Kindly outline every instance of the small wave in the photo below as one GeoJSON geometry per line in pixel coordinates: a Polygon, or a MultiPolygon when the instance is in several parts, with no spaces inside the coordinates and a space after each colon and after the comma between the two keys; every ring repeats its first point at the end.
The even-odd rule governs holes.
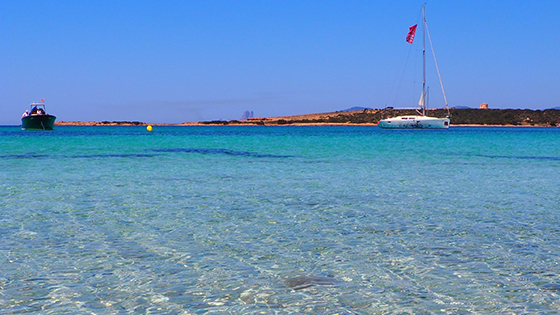
{"type": "Polygon", "coordinates": [[[295,156],[287,155],[263,154],[253,152],[243,151],[236,151],[227,149],[215,148],[167,148],[163,149],[153,149],[154,152],[175,152],[190,153],[207,154],[224,155],[241,156],[261,158],[290,158],[295,156]]]}
{"type": "Polygon", "coordinates": [[[157,155],[153,154],[92,154],[90,155],[79,155],[69,156],[72,158],[127,158],[146,157],[153,157],[157,155]]]}
{"type": "Polygon", "coordinates": [[[14,154],[10,155],[0,155],[0,159],[29,159],[46,158],[50,156],[43,154],[42,154],[14,154]]]}
{"type": "Polygon", "coordinates": [[[36,159],[57,158],[61,158],[59,157],[68,158],[128,158],[147,157],[151,157],[158,156],[155,154],[136,154],[132,153],[130,154],[98,154],[82,155],[60,156],[56,155],[36,154],[22,154],[4,155],[0,155],[0,159],[36,159]]]}
{"type": "Polygon", "coordinates": [[[560,157],[548,156],[535,156],[505,155],[491,155],[485,154],[453,153],[445,153],[448,155],[460,156],[475,157],[489,158],[496,159],[510,159],[533,160],[543,160],[560,161],[560,157]]]}
{"type": "Polygon", "coordinates": [[[540,156],[515,156],[495,155],[487,155],[478,154],[474,155],[469,155],[472,156],[490,158],[512,159],[533,160],[549,160],[560,161],[560,157],[540,156]]]}

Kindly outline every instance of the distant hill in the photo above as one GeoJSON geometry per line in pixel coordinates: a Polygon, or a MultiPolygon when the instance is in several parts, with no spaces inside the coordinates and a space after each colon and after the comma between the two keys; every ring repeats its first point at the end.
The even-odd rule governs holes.
{"type": "Polygon", "coordinates": [[[353,111],[366,110],[370,110],[373,108],[359,107],[355,107],[357,106],[353,107],[343,110],[341,111],[353,111]]]}
{"type": "Polygon", "coordinates": [[[455,106],[451,108],[455,109],[471,109],[471,107],[465,106],[455,106]]]}
{"type": "Polygon", "coordinates": [[[553,108],[549,108],[549,110],[560,110],[560,107],[555,107],[553,108]]]}

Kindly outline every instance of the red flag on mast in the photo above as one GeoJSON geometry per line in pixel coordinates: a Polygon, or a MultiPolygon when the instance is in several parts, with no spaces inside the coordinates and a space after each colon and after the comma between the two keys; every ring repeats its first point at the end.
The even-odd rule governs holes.
{"type": "Polygon", "coordinates": [[[406,40],[408,43],[412,44],[414,39],[416,30],[417,28],[417,24],[410,27],[409,26],[409,31],[407,35],[406,40]]]}

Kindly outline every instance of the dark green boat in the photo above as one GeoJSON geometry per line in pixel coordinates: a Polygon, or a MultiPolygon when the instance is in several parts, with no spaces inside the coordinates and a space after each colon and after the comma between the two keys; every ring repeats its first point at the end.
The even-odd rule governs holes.
{"type": "Polygon", "coordinates": [[[26,110],[22,117],[22,130],[53,130],[56,117],[47,113],[43,101],[39,103],[34,102],[30,104],[32,110],[26,110]]]}

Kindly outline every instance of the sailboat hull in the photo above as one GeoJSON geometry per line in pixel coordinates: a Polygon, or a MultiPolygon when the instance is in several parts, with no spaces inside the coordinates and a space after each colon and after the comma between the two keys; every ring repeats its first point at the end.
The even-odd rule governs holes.
{"type": "Polygon", "coordinates": [[[378,126],[385,129],[448,129],[450,124],[450,118],[442,118],[423,116],[398,116],[400,117],[389,118],[380,120],[378,126]]]}

